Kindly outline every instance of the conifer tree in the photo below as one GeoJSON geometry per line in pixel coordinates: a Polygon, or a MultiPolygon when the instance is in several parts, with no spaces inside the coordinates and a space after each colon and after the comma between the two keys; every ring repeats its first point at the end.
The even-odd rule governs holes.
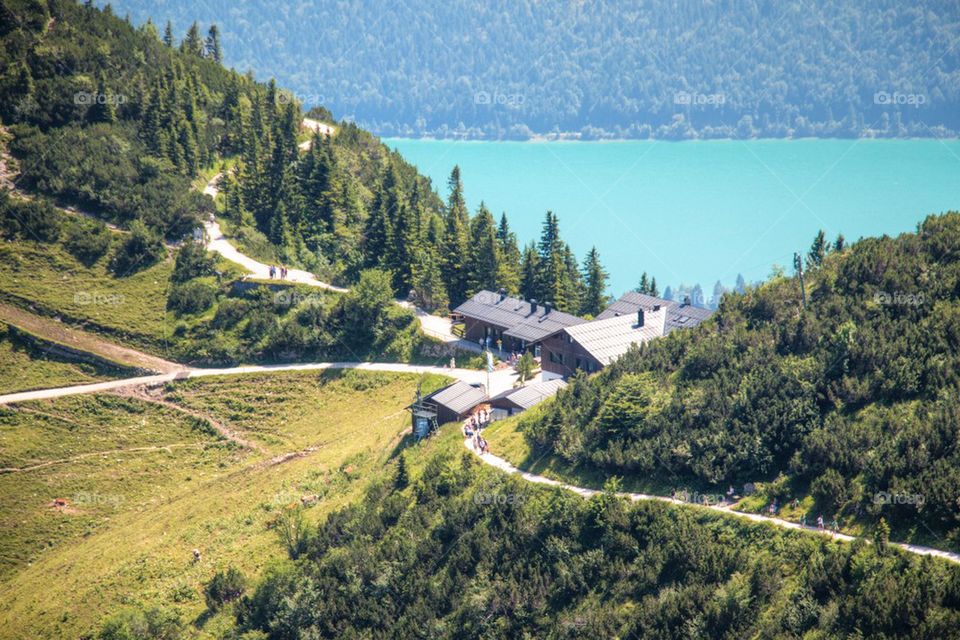
{"type": "Polygon", "coordinates": [[[467,273],[467,296],[472,295],[478,291],[485,289],[492,290],[499,288],[498,278],[500,271],[500,249],[494,219],[482,201],[478,212],[471,222],[471,233],[466,267],[467,273]]]}
{"type": "Polygon", "coordinates": [[[537,298],[540,294],[539,288],[540,272],[540,257],[535,244],[532,242],[524,248],[522,257],[520,273],[521,278],[520,285],[520,294],[525,299],[537,298]]]}
{"type": "Polygon", "coordinates": [[[604,269],[600,261],[599,254],[596,247],[592,247],[585,258],[583,268],[584,293],[579,311],[581,315],[596,316],[607,306],[609,300],[606,294],[606,287],[608,274],[604,269]]]}
{"type": "Polygon", "coordinates": [[[468,287],[465,264],[467,259],[468,243],[467,237],[469,218],[463,193],[463,187],[459,166],[454,166],[448,182],[450,193],[445,213],[445,229],[442,252],[444,262],[443,270],[451,303],[455,305],[465,300],[468,287]]]}
{"type": "Polygon", "coordinates": [[[96,123],[112,123],[116,121],[116,111],[112,94],[109,93],[103,73],[101,72],[98,76],[97,88],[94,101],[88,112],[87,116],[90,121],[96,123]]]}
{"type": "Polygon", "coordinates": [[[808,268],[821,266],[826,255],[828,246],[825,238],[825,234],[823,230],[819,230],[812,244],[807,256],[807,266],[808,268]]]}
{"type": "Polygon", "coordinates": [[[521,255],[517,241],[516,234],[510,229],[506,214],[502,213],[497,231],[497,238],[500,250],[500,266],[497,278],[498,284],[512,294],[518,293],[520,286],[520,271],[521,255]]]}
{"type": "Polygon", "coordinates": [[[209,29],[205,45],[206,55],[215,62],[220,63],[222,60],[222,52],[220,42],[219,30],[216,24],[212,24],[209,29]]]}
{"type": "Polygon", "coordinates": [[[168,20],[165,27],[163,39],[163,43],[168,47],[173,47],[174,42],[174,38],[172,25],[170,21],[168,20]]]}
{"type": "Polygon", "coordinates": [[[190,26],[184,39],[181,43],[180,50],[185,53],[197,56],[202,58],[204,51],[204,44],[200,34],[198,24],[195,22],[190,26]]]}

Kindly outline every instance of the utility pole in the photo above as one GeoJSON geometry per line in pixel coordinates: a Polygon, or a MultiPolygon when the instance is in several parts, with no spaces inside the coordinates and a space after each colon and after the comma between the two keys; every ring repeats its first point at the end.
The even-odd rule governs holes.
{"type": "Polygon", "coordinates": [[[798,276],[802,298],[803,307],[806,308],[806,299],[803,275],[802,259],[800,253],[794,253],[794,266],[798,276]]]}

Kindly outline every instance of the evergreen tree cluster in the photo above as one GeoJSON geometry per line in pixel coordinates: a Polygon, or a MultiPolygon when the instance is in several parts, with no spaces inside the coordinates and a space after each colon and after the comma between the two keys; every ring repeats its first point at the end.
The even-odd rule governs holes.
{"type": "Polygon", "coordinates": [[[0,119],[13,135],[9,146],[19,168],[16,186],[50,195],[123,225],[140,219],[155,235],[178,239],[211,210],[204,197],[192,191],[192,178],[216,158],[237,152],[242,133],[237,104],[260,101],[269,89],[219,65],[219,36],[215,27],[204,40],[195,24],[177,49],[169,25],[163,42],[150,21],[137,28],[113,15],[108,5],[103,11],[88,3],[81,5],[68,0],[30,3],[3,2],[0,32],[0,119]]]}
{"type": "Polygon", "coordinates": [[[960,620],[960,570],[954,565],[863,543],[838,544],[818,536],[790,533],[701,511],[642,502],[631,505],[608,490],[588,500],[560,489],[544,489],[484,468],[468,453],[461,459],[437,454],[426,459],[419,476],[400,483],[386,480],[373,486],[362,501],[333,513],[309,535],[306,552],[294,563],[271,569],[257,588],[244,596],[236,607],[237,635],[273,638],[411,638],[571,637],[656,639],[677,638],[797,638],[802,637],[916,639],[955,637],[960,620]]]}

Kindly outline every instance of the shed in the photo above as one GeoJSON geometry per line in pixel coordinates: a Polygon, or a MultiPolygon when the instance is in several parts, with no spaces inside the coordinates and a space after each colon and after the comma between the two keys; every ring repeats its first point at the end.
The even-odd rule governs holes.
{"type": "Polygon", "coordinates": [[[553,396],[561,389],[565,388],[567,384],[563,379],[557,378],[502,392],[490,399],[490,405],[495,409],[503,410],[509,416],[526,410],[553,396]]]}

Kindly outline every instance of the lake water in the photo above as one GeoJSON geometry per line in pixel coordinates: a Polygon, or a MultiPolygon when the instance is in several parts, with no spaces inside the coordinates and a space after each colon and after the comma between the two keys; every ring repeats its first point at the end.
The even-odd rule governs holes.
{"type": "Polygon", "coordinates": [[[610,275],[610,291],[617,295],[635,286],[643,270],[657,277],[658,286],[700,283],[708,296],[718,278],[729,288],[739,272],[750,282],[767,278],[774,263],[791,268],[793,251],[806,251],[819,228],[825,230],[831,240],[840,232],[850,241],[866,236],[912,231],[927,214],[960,209],[960,140],[832,140],[553,142],[494,142],[385,139],[432,180],[445,199],[447,178],[455,163],[461,167],[467,201],[474,212],[482,199],[497,217],[505,210],[522,243],[538,237],[545,211],[558,213],[562,236],[581,258],[595,244],[610,275]]]}

